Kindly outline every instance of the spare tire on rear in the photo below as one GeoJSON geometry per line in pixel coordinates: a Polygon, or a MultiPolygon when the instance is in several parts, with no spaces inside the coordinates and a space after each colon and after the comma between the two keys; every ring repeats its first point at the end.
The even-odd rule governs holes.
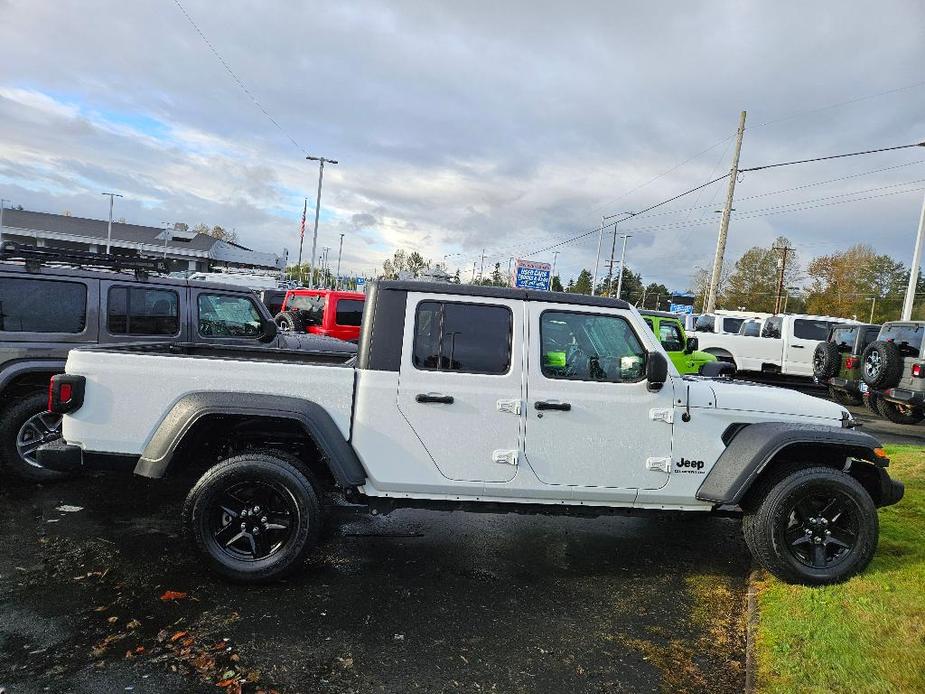
{"type": "Polygon", "coordinates": [[[901,377],[902,373],[902,356],[900,350],[894,343],[879,340],[870,344],[865,350],[862,356],[862,379],[870,386],[878,388],[888,388],[896,385],[901,377]]]}
{"type": "Polygon", "coordinates": [[[298,311],[284,311],[277,314],[274,319],[280,330],[295,332],[305,332],[305,325],[298,311]]]}
{"type": "Polygon", "coordinates": [[[831,342],[826,341],[819,343],[815,349],[813,356],[813,372],[815,377],[822,381],[835,376],[838,374],[841,366],[841,355],[836,345],[831,342]]]}

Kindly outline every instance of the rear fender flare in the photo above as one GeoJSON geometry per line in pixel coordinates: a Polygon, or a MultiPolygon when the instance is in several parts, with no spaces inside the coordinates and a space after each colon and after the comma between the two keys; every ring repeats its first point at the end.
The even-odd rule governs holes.
{"type": "Polygon", "coordinates": [[[765,469],[782,453],[789,449],[801,447],[812,447],[818,453],[823,451],[843,462],[849,459],[857,459],[870,462],[879,467],[885,467],[888,463],[887,459],[877,456],[874,450],[880,447],[880,442],[871,435],[851,429],[823,425],[797,424],[785,422],[762,422],[746,425],[738,429],[707,475],[696,493],[697,499],[723,505],[733,505],[738,504],[765,469]]]}
{"type": "Polygon", "coordinates": [[[176,402],[161,422],[149,440],[135,468],[135,473],[144,477],[159,478],[164,476],[178,448],[195,424],[205,416],[216,414],[280,418],[298,422],[324,455],[325,461],[338,485],[347,488],[365,484],[366,474],[356,454],[328,412],[321,405],[309,400],[281,396],[219,392],[197,392],[185,395],[176,402]]]}

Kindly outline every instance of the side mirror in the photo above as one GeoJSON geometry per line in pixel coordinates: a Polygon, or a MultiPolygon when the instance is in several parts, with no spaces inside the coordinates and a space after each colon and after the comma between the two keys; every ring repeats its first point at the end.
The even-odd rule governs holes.
{"type": "Polygon", "coordinates": [[[274,320],[264,320],[262,323],[262,328],[261,333],[257,340],[263,343],[268,343],[272,341],[277,337],[278,331],[278,327],[274,320]]]}
{"type": "Polygon", "coordinates": [[[699,349],[699,339],[696,337],[687,337],[684,353],[689,354],[699,349]]]}
{"type": "Polygon", "coordinates": [[[648,382],[648,389],[651,391],[657,391],[661,389],[668,377],[668,363],[666,358],[661,352],[650,352],[647,357],[646,366],[646,378],[648,382]]]}

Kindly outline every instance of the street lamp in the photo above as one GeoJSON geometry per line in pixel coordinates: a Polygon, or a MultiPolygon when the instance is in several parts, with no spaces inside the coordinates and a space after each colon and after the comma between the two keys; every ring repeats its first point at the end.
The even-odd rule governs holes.
{"type": "MultiPolygon", "coordinates": [[[[327,163],[335,165],[339,163],[337,160],[328,159],[324,157],[317,157],[309,155],[305,159],[312,161],[319,161],[319,172],[313,235],[311,260],[309,276],[310,286],[311,286],[313,275],[313,271],[315,264],[316,249],[321,197],[324,165],[327,163]]],[[[301,264],[301,254],[298,262],[301,264]]]]}
{"type": "Polygon", "coordinates": [[[124,197],[123,195],[110,192],[105,192],[100,195],[107,196],[110,198],[109,213],[108,228],[107,235],[106,254],[109,255],[111,251],[111,239],[112,229],[113,211],[114,197],[124,197]]]}
{"type": "Polygon", "coordinates": [[[335,290],[339,289],[340,274],[342,251],[343,245],[344,233],[340,233],[340,239],[338,255],[336,275],[335,280],[335,284],[334,286],[335,290]]]}

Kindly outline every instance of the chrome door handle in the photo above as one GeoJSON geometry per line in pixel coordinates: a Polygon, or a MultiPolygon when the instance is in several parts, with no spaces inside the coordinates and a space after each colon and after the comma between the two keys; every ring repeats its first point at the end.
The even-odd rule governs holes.
{"type": "Polygon", "coordinates": [[[415,398],[416,402],[421,403],[429,403],[452,404],[454,403],[454,398],[453,396],[434,393],[428,393],[426,394],[417,394],[415,398]]]}

